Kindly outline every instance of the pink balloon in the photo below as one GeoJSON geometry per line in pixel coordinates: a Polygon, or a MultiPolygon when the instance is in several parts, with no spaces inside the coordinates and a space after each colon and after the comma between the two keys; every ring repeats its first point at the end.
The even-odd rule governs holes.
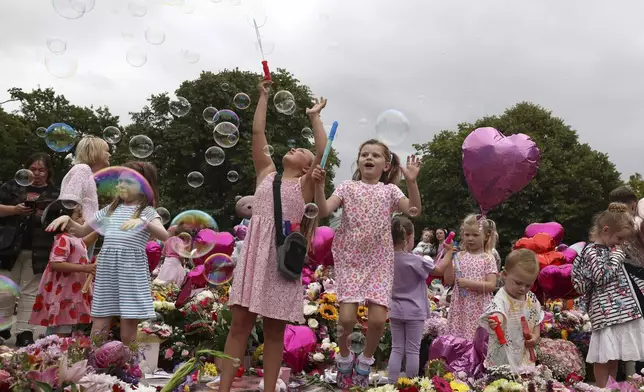
{"type": "Polygon", "coordinates": [[[333,238],[334,238],[334,232],[332,228],[325,226],[316,228],[312,246],[308,255],[310,264],[312,268],[319,266],[317,265],[332,266],[333,264],[333,258],[331,250],[333,238]]]}
{"type": "Polygon", "coordinates": [[[577,252],[577,254],[581,254],[582,251],[586,245],[586,242],[578,242],[574,244],[569,247],[571,248],[577,252]]]}
{"type": "Polygon", "coordinates": [[[220,232],[215,234],[215,246],[213,249],[212,254],[217,253],[223,253],[228,255],[232,255],[234,248],[235,244],[235,240],[232,234],[228,232],[220,232]]]}
{"type": "Polygon", "coordinates": [[[549,235],[554,239],[556,244],[559,244],[562,240],[564,236],[564,229],[562,225],[556,222],[548,222],[546,223],[532,223],[526,227],[524,235],[529,238],[533,237],[539,233],[545,233],[549,235]]]}
{"type": "Polygon", "coordinates": [[[150,272],[154,271],[154,270],[159,264],[161,257],[162,253],[162,249],[160,245],[155,241],[149,241],[146,245],[146,252],[148,260],[149,268],[150,272]]]}
{"type": "Polygon", "coordinates": [[[194,268],[187,274],[193,286],[198,288],[206,286],[207,282],[204,277],[205,266],[202,264],[200,265],[199,265],[194,268]]]}
{"type": "Polygon", "coordinates": [[[287,325],[284,335],[283,362],[292,369],[292,372],[297,373],[301,372],[308,363],[309,356],[315,349],[317,342],[316,334],[307,326],[303,326],[287,325]]]}
{"type": "Polygon", "coordinates": [[[463,170],[472,195],[479,204],[483,215],[492,208],[501,203],[511,195],[523,189],[532,179],[536,174],[540,161],[540,152],[536,145],[526,134],[516,134],[506,137],[497,130],[490,127],[476,129],[465,138],[462,147],[463,170]]]}
{"type": "Polygon", "coordinates": [[[546,298],[574,299],[580,295],[573,289],[571,277],[572,264],[558,265],[560,266],[552,265],[547,266],[540,271],[538,278],[538,283],[541,290],[546,298]]]}
{"type": "Polygon", "coordinates": [[[574,249],[570,248],[566,248],[565,250],[561,251],[565,258],[565,263],[568,264],[572,264],[574,260],[577,256],[578,254],[574,249]]]}

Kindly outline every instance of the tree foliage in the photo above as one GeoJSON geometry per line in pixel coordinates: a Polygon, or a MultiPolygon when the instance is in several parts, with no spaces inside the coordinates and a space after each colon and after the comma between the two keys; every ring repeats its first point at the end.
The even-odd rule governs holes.
{"type": "Polygon", "coordinates": [[[634,192],[637,196],[639,198],[643,198],[644,196],[644,179],[640,173],[635,173],[629,177],[629,182],[628,180],[627,184],[634,192]]]}
{"type": "MultiPolygon", "coordinates": [[[[174,94],[186,98],[192,105],[188,114],[180,118],[172,116],[169,111],[170,95],[166,93],[154,95],[148,99],[149,104],[139,112],[131,113],[133,124],[126,127],[114,158],[115,164],[134,159],[129,153],[127,143],[134,135],[148,135],[155,144],[154,154],[148,158],[159,169],[161,205],[169,209],[174,214],[187,209],[200,209],[213,215],[222,230],[231,228],[239,219],[234,216],[235,196],[253,195],[255,188],[255,176],[251,150],[252,122],[258,96],[256,84],[261,80],[259,74],[232,70],[219,73],[203,72],[198,79],[183,82],[174,94]],[[216,145],[213,136],[213,127],[204,120],[202,113],[209,105],[219,109],[231,109],[240,116],[240,138],[236,146],[224,150],[227,157],[220,166],[213,167],[206,163],[204,155],[208,148],[216,145]],[[242,91],[251,97],[251,106],[244,110],[236,109],[232,102],[234,95],[242,91]],[[200,171],[206,180],[200,188],[193,188],[188,185],[186,177],[191,171],[200,171]],[[233,170],[239,174],[239,180],[233,183],[227,180],[227,173],[233,170]],[[222,89],[223,82],[229,85],[228,92],[222,89]]],[[[294,139],[298,147],[313,148],[311,141],[303,137],[301,129],[311,126],[304,109],[310,106],[313,98],[310,90],[283,69],[272,74],[273,80],[272,93],[285,89],[294,95],[297,109],[293,115],[280,114],[271,103],[267,115],[267,142],[275,148],[273,156],[277,168],[281,171],[281,158],[288,150],[288,139],[294,139]]],[[[334,173],[331,169],[327,176],[327,192],[331,190],[334,173]]],[[[331,152],[328,166],[340,164],[336,154],[331,152]]]]}
{"type": "MultiPolygon", "coordinates": [[[[522,190],[491,211],[488,216],[497,222],[501,250],[508,251],[512,243],[522,236],[525,228],[529,223],[557,221],[565,227],[565,241],[571,243],[587,239],[587,233],[594,214],[606,206],[609,191],[622,184],[619,173],[605,154],[593,150],[586,144],[580,143],[576,132],[561,120],[539,106],[529,103],[521,103],[505,111],[504,115],[484,117],[473,124],[465,123],[459,125],[456,131],[442,131],[429,142],[413,146],[423,155],[423,166],[418,181],[423,203],[423,213],[417,220],[417,229],[424,227],[459,227],[460,222],[468,213],[478,213],[478,206],[471,196],[462,169],[462,144],[466,136],[473,130],[480,127],[494,127],[505,135],[523,133],[528,135],[534,140],[541,151],[541,163],[536,177],[522,190]]],[[[492,166],[489,170],[507,170],[492,166]]]]}

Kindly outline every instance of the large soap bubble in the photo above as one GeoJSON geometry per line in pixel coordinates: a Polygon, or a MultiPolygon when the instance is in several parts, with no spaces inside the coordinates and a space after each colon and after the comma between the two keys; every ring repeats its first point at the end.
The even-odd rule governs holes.
{"type": "Polygon", "coordinates": [[[67,152],[71,150],[76,142],[77,132],[70,126],[64,123],[54,123],[48,127],[45,137],[45,142],[50,149],[55,152],[67,152]]]}
{"type": "Polygon", "coordinates": [[[129,143],[129,149],[132,155],[140,159],[143,159],[148,157],[153,153],[154,149],[154,144],[148,136],[144,135],[139,135],[132,137],[129,143]]]}
{"type": "Polygon", "coordinates": [[[408,137],[410,130],[410,123],[406,116],[398,110],[390,109],[381,113],[376,120],[376,134],[378,139],[389,146],[395,146],[403,142],[408,137]]]}

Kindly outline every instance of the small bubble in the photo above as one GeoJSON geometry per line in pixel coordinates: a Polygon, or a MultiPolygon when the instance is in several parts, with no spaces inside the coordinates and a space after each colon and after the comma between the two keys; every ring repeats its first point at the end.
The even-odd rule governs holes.
{"type": "Polygon", "coordinates": [[[319,210],[318,206],[314,203],[309,203],[305,205],[305,209],[304,214],[307,218],[312,219],[314,219],[318,216],[319,210]]]}
{"type": "Polygon", "coordinates": [[[302,129],[301,134],[303,138],[309,139],[313,137],[313,132],[310,128],[306,127],[302,129]]]}
{"type": "Polygon", "coordinates": [[[236,171],[232,170],[227,173],[227,178],[229,182],[233,183],[238,181],[239,179],[239,175],[236,171]]]}
{"type": "Polygon", "coordinates": [[[295,148],[296,144],[296,140],[294,139],[288,139],[287,144],[288,147],[291,148],[295,148]]]}
{"type": "Polygon", "coordinates": [[[273,146],[269,145],[265,145],[263,149],[263,153],[267,156],[272,156],[274,152],[274,150],[273,146]]]}
{"type": "Polygon", "coordinates": [[[45,127],[38,127],[36,131],[36,135],[41,138],[44,138],[46,136],[47,130],[45,127]]]}
{"type": "Polygon", "coordinates": [[[363,352],[366,345],[366,337],[360,332],[352,332],[347,339],[347,344],[349,351],[355,354],[358,354],[363,352]]]}
{"type": "Polygon", "coordinates": [[[188,185],[194,188],[197,188],[203,185],[204,181],[204,177],[203,174],[197,171],[193,171],[188,174],[187,179],[188,185]]]}
{"type": "Polygon", "coordinates": [[[409,208],[409,215],[412,217],[418,216],[419,213],[419,209],[417,207],[413,207],[413,206],[409,208]]]}

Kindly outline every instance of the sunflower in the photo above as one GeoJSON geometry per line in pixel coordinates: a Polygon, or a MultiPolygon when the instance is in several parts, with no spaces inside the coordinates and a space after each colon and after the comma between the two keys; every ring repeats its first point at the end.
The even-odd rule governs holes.
{"type": "Polygon", "coordinates": [[[320,303],[327,304],[333,304],[337,302],[337,295],[334,293],[324,293],[320,298],[320,303]]]}
{"type": "Polygon", "coordinates": [[[368,315],[368,308],[365,306],[359,306],[357,309],[357,317],[360,319],[366,319],[368,315]]]}
{"type": "Polygon", "coordinates": [[[400,389],[406,388],[411,386],[414,385],[414,384],[411,379],[405,377],[401,377],[397,380],[396,386],[400,389]]]}
{"type": "Polygon", "coordinates": [[[338,319],[338,311],[336,307],[332,305],[328,304],[322,304],[318,309],[318,311],[324,320],[335,321],[338,319]]]}

